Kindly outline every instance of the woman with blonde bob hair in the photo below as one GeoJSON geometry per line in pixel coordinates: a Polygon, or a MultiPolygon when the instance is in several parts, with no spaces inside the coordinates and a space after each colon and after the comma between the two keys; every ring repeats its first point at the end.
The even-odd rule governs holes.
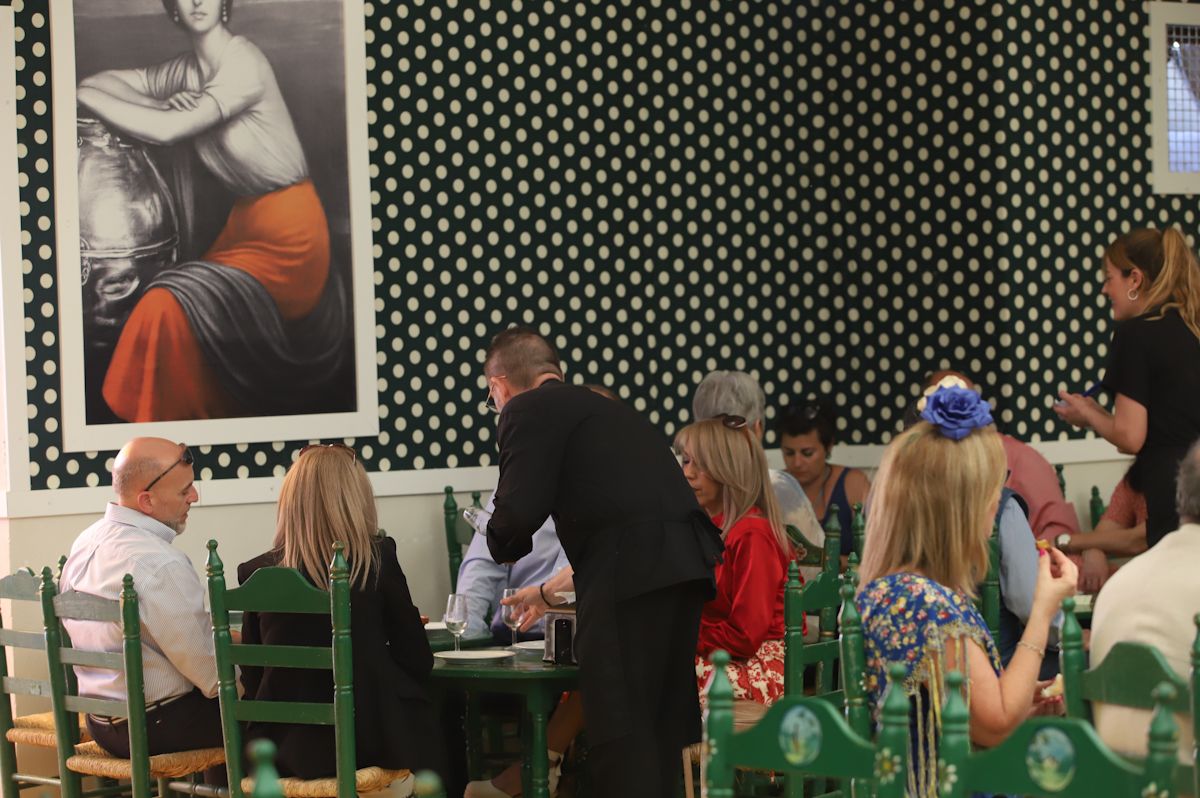
{"type": "MultiPolygon", "coordinates": [[[[397,557],[394,540],[379,535],[374,497],[365,471],[352,448],[338,444],[305,447],[282,481],[273,549],[239,566],[238,579],[243,584],[258,568],[280,565],[295,568],[317,587],[328,590],[328,568],[335,542],[341,542],[350,568],[356,754],[358,767],[376,766],[388,769],[441,768],[443,762],[434,708],[423,686],[432,668],[432,653],[397,557]]],[[[309,779],[336,775],[333,727],[251,724],[247,734],[271,739],[277,745],[277,764],[281,774],[309,779]]],[[[258,699],[329,702],[333,688],[331,671],[244,667],[241,674],[247,697],[258,699]]],[[[243,642],[276,645],[329,646],[332,637],[328,618],[303,614],[247,612],[243,621],[243,642]]],[[[403,791],[408,784],[392,787],[403,791]]]]}
{"type": "Polygon", "coordinates": [[[1075,593],[1077,568],[1057,549],[1040,552],[1038,577],[1029,621],[1007,669],[1001,671],[998,651],[983,619],[970,600],[988,570],[990,536],[1006,475],[1006,455],[986,402],[972,390],[957,384],[931,387],[920,406],[922,420],[890,441],[873,485],[856,606],[862,615],[867,663],[865,684],[876,719],[881,708],[889,665],[903,663],[907,675],[901,685],[911,699],[912,731],[908,795],[937,796],[937,742],[946,671],[957,668],[970,677],[968,699],[972,740],[985,747],[1000,742],[1030,713],[1056,711],[1062,700],[1043,698],[1037,679],[1050,625],[1062,599],[1075,593]]]}
{"type": "Polygon", "coordinates": [[[715,569],[717,595],[703,607],[696,653],[696,668],[701,690],[712,674],[708,656],[719,648],[731,653],[732,660],[727,670],[736,698],[770,706],[783,693],[784,635],[783,599],[788,566],[793,554],[773,491],[766,457],[758,440],[741,416],[724,415],[691,424],[676,435],[675,446],[685,475],[699,503],[721,530],[725,546],[724,560],[715,569]]]}

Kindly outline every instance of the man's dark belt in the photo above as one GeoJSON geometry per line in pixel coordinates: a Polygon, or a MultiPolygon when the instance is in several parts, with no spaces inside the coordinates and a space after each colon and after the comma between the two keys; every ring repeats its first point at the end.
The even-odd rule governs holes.
{"type": "MultiPolygon", "coordinates": [[[[118,725],[126,722],[129,718],[125,717],[106,716],[98,715],[89,713],[89,718],[94,722],[106,725],[118,725]]],[[[183,698],[191,693],[180,694],[147,704],[145,708],[147,712],[151,711],[174,702],[183,698]]]]}

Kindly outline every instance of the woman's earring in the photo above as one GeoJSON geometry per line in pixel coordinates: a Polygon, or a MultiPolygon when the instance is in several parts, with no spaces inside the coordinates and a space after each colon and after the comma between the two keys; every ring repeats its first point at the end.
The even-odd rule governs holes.
{"type": "Polygon", "coordinates": [[[1127,290],[1127,299],[1130,301],[1136,301],[1139,297],[1139,293],[1136,288],[1127,290]]]}
{"type": "Polygon", "coordinates": [[[179,24],[180,20],[178,10],[174,10],[172,13],[172,19],[175,24],[179,24]]]}
{"type": "Polygon", "coordinates": [[[228,0],[223,0],[221,7],[221,19],[222,23],[228,23],[229,19],[229,5],[228,0]]]}

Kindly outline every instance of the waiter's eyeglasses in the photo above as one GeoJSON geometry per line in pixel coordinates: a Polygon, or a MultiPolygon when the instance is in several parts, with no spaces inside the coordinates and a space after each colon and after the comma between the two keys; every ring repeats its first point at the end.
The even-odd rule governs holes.
{"type": "Polygon", "coordinates": [[[489,412],[498,413],[499,409],[496,404],[492,388],[492,379],[504,379],[506,375],[496,375],[491,377],[487,377],[487,397],[483,405],[484,409],[489,412]]]}
{"type": "Polygon", "coordinates": [[[194,458],[187,445],[180,443],[178,444],[182,449],[181,456],[156,477],[144,488],[143,492],[147,492],[151,490],[153,486],[177,466],[182,463],[190,466],[194,463],[194,458]]]}
{"type": "Polygon", "coordinates": [[[355,462],[357,458],[356,451],[351,447],[342,443],[330,443],[326,444],[310,444],[303,447],[296,458],[302,457],[308,451],[316,449],[334,449],[347,452],[355,462]]]}
{"type": "Polygon", "coordinates": [[[746,418],[740,415],[728,414],[721,414],[716,418],[720,418],[724,427],[734,430],[738,430],[746,428],[747,424],[746,418]]]}

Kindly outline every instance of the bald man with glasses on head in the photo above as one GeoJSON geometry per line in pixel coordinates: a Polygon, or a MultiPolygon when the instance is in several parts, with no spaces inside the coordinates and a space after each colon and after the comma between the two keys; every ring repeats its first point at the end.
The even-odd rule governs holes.
{"type": "MultiPolygon", "coordinates": [[[[74,590],[110,599],[119,599],[124,574],[132,574],[138,595],[142,632],[144,686],[150,755],[223,745],[217,694],[217,678],[210,617],[203,604],[205,590],[189,558],[172,543],[185,530],[190,506],[199,499],[194,479],[192,454],[186,445],[159,438],[135,438],[120,449],[113,466],[114,501],[108,504],[105,514],[76,538],[63,569],[60,591],[74,590]]],[[[115,622],[64,621],[74,645],[83,650],[120,652],[123,634],[115,622]]],[[[120,672],[75,666],[81,695],[126,700],[128,689],[120,672]]],[[[128,758],[128,727],[124,720],[88,715],[87,726],[94,739],[111,755],[128,758]]]]}

